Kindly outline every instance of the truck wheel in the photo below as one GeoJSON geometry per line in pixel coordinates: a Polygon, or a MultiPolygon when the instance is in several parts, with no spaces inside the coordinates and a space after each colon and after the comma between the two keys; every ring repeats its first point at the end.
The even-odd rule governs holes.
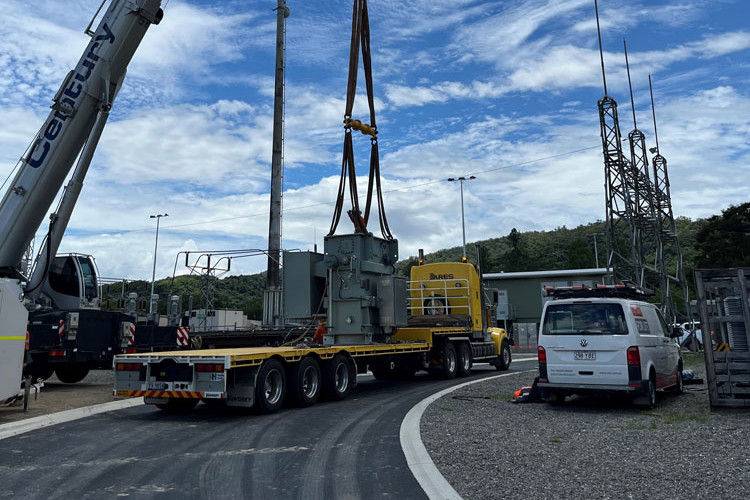
{"type": "Polygon", "coordinates": [[[500,371],[508,370],[512,359],[512,355],[510,347],[507,340],[503,340],[501,344],[501,350],[497,364],[495,365],[497,370],[500,371]]]}
{"type": "Polygon", "coordinates": [[[36,361],[31,363],[31,367],[27,366],[27,373],[32,377],[32,382],[36,382],[38,380],[46,380],[51,377],[55,370],[53,366],[51,366],[47,363],[37,363],[36,361]]]}
{"type": "Polygon", "coordinates": [[[332,400],[342,400],[347,397],[351,389],[351,379],[352,373],[350,365],[347,358],[342,354],[336,354],[332,359],[325,364],[323,375],[323,388],[326,398],[332,400]]]}
{"type": "Polygon", "coordinates": [[[282,365],[277,359],[268,359],[262,364],[258,374],[255,388],[256,406],[261,413],[271,413],[276,411],[282,406],[286,390],[286,375],[282,365]]]}
{"type": "Polygon", "coordinates": [[[456,351],[452,343],[446,342],[443,347],[442,355],[443,359],[441,371],[443,378],[448,379],[452,379],[456,377],[458,367],[456,351]]]}
{"type": "Polygon", "coordinates": [[[57,377],[61,382],[70,384],[79,382],[87,376],[89,372],[89,367],[84,364],[70,363],[71,364],[66,364],[56,367],[54,371],[57,377]]]}
{"type": "Polygon", "coordinates": [[[185,413],[189,412],[195,408],[200,400],[196,398],[183,399],[181,398],[168,398],[167,403],[160,403],[156,404],[157,408],[168,413],[185,413]]]}
{"type": "Polygon", "coordinates": [[[291,365],[289,376],[289,393],[296,405],[302,407],[310,406],[316,403],[319,398],[321,390],[321,371],[318,363],[315,359],[308,356],[303,358],[298,362],[291,365]]]}
{"type": "Polygon", "coordinates": [[[429,298],[424,301],[423,308],[425,315],[439,315],[448,314],[448,308],[446,299],[444,297],[437,295],[429,298]]]}
{"type": "Polygon", "coordinates": [[[472,367],[472,357],[470,345],[464,342],[458,343],[457,357],[458,361],[457,365],[457,375],[460,377],[464,377],[470,374],[472,367]]]}

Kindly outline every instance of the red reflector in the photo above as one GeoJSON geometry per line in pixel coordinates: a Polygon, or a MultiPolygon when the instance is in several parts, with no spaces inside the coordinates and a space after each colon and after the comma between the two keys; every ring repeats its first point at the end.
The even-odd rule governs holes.
{"type": "Polygon", "coordinates": [[[538,352],[538,362],[546,364],[546,351],[543,346],[538,346],[537,350],[538,352]]]}
{"type": "Polygon", "coordinates": [[[125,353],[129,354],[134,353],[136,353],[136,348],[132,347],[125,349],[125,353]]]}
{"type": "Polygon", "coordinates": [[[632,346],[627,349],[627,365],[640,365],[640,359],[639,350],[637,346],[632,346]]]}
{"type": "Polygon", "coordinates": [[[64,357],[66,353],[64,350],[54,350],[49,352],[49,356],[52,357],[64,357]]]}
{"type": "Polygon", "coordinates": [[[224,372],[224,364],[195,364],[195,368],[197,372],[224,372]]]}
{"type": "Polygon", "coordinates": [[[116,366],[116,370],[119,371],[140,371],[142,365],[139,363],[117,363],[116,366]]]}

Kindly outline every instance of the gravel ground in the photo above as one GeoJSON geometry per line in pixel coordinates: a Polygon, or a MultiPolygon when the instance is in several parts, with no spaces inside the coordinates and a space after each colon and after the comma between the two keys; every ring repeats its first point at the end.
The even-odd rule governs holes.
{"type": "Polygon", "coordinates": [[[83,381],[75,384],[66,384],[59,381],[54,375],[43,383],[45,384],[36,395],[32,391],[27,411],[24,413],[22,401],[18,401],[9,406],[0,407],[0,424],[8,423],[66,410],[110,402],[116,399],[113,395],[114,374],[112,370],[92,370],[83,381]]]}
{"type": "MultiPolygon", "coordinates": [[[[710,411],[706,384],[685,386],[686,392],[679,396],[659,391],[656,410],[641,410],[624,400],[605,401],[588,398],[569,398],[563,406],[556,407],[546,404],[514,404],[510,402],[514,391],[533,382],[535,372],[526,372],[468,385],[437,400],[426,410],[421,423],[422,439],[435,464],[448,481],[464,499],[671,499],[750,499],[750,412],[743,410],[710,411]]],[[[705,377],[705,368],[699,363],[690,367],[698,377],[705,377]]]]}
{"type": "MultiPolygon", "coordinates": [[[[523,372],[470,385],[445,396],[428,407],[422,419],[422,439],[434,462],[444,476],[465,500],[494,499],[666,499],[750,499],[750,453],[750,412],[741,410],[710,411],[706,385],[686,385],[686,392],[679,396],[660,392],[656,410],[641,410],[624,401],[606,401],[570,397],[564,406],[554,407],[544,404],[511,404],[512,393],[520,387],[532,383],[535,372],[523,372]]],[[[20,404],[0,409],[0,424],[74,408],[112,401],[113,372],[108,369],[92,372],[79,384],[63,384],[53,376],[30,402],[28,411],[24,413],[20,404]]],[[[706,377],[701,363],[691,367],[698,377],[706,377]]]]}

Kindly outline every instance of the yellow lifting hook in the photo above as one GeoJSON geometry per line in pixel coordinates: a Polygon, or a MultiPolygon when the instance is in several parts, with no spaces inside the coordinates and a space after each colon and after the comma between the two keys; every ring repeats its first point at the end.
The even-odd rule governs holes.
{"type": "Polygon", "coordinates": [[[364,135],[369,135],[376,138],[377,131],[368,124],[363,123],[359,120],[355,120],[348,118],[344,120],[345,126],[350,127],[355,130],[360,131],[364,135]]]}

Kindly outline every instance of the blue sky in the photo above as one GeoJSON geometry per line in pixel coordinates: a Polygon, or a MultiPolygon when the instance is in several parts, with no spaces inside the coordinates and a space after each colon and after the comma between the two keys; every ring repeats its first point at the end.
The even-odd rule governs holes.
{"type": "MultiPolygon", "coordinates": [[[[475,175],[477,179],[464,184],[467,242],[505,235],[514,227],[522,231],[570,227],[604,218],[604,176],[596,101],[603,95],[593,0],[478,1],[474,0],[370,0],[374,79],[386,212],[402,258],[461,244],[460,196],[457,184],[445,181],[450,176],[475,175]]],[[[151,27],[135,56],[98,149],[61,250],[95,254],[102,276],[150,280],[155,226],[148,214],[170,213],[160,226],[157,277],[171,276],[178,251],[263,248],[267,245],[276,8],[276,0],[169,0],[162,24],[151,27]]],[[[622,131],[633,129],[622,42],[627,40],[638,125],[654,146],[647,75],[652,73],[661,151],[668,161],[675,215],[704,218],[750,198],[750,5],[744,0],[601,0],[599,4],[609,93],[618,101],[622,131]]],[[[340,168],[352,0],[288,1],[286,90],[283,248],[308,249],[321,244],[330,224],[340,168]]],[[[88,43],[83,32],[99,0],[0,0],[0,117],[0,175],[5,179],[45,118],[51,98],[88,43]]],[[[360,192],[366,191],[368,140],[355,136],[360,192]]],[[[265,257],[234,261],[234,274],[265,270],[265,257]]],[[[354,117],[366,117],[362,78],[354,117]]],[[[351,231],[348,222],[342,219],[338,233],[351,231]]]]}

